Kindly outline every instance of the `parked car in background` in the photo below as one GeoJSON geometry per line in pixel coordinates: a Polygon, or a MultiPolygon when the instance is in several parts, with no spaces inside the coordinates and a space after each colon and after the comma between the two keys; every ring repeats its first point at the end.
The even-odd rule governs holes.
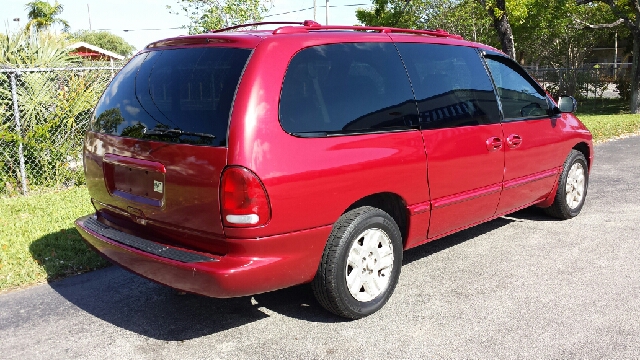
{"type": "Polygon", "coordinates": [[[570,97],[561,97],[557,103],[516,63],[494,48],[441,31],[345,26],[322,26],[310,20],[269,30],[218,32],[167,39],[150,44],[118,73],[101,98],[85,140],[84,165],[95,214],[76,220],[77,228],[89,245],[109,260],[144,277],[183,291],[221,298],[255,294],[310,282],[321,306],[346,318],[359,318],[375,312],[387,302],[398,281],[404,250],[532,205],[538,205],[557,218],[568,219],[578,215],[584,203],[593,156],[591,134],[573,114],[577,103],[570,97]]]}

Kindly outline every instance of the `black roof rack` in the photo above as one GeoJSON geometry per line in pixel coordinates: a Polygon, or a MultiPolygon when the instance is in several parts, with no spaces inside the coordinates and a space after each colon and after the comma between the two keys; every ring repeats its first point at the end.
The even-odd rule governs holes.
{"type": "Polygon", "coordinates": [[[288,25],[280,27],[273,31],[273,34],[301,33],[305,32],[321,30],[345,30],[368,31],[374,31],[382,33],[399,33],[423,35],[456,39],[463,40],[462,36],[455,34],[448,33],[447,31],[440,29],[431,30],[429,29],[420,30],[389,27],[359,26],[333,25],[324,25],[312,20],[306,20],[302,22],[261,22],[238,25],[215,30],[208,31],[211,33],[215,33],[255,26],[264,25],[288,25]]]}
{"type": "Polygon", "coordinates": [[[302,22],[288,22],[284,21],[278,22],[262,22],[242,24],[228,27],[220,29],[210,30],[209,33],[215,33],[238,29],[242,28],[258,26],[263,25],[299,25],[309,27],[321,26],[320,24],[312,20],[306,20],[302,22]]]}

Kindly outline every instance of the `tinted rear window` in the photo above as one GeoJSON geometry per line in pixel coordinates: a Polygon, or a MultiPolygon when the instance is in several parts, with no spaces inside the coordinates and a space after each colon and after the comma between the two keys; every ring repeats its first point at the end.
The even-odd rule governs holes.
{"type": "Polygon", "coordinates": [[[138,55],[121,70],[111,83],[98,103],[92,127],[94,131],[122,136],[197,145],[226,146],[228,123],[234,95],[241,75],[251,51],[247,49],[225,48],[195,48],[154,51],[138,55]]]}
{"type": "Polygon", "coordinates": [[[280,122],[286,132],[303,136],[312,136],[319,133],[335,134],[407,129],[417,124],[417,110],[409,80],[397,50],[392,43],[351,43],[318,46],[307,48],[296,54],[290,63],[283,84],[280,105],[280,122]]]}

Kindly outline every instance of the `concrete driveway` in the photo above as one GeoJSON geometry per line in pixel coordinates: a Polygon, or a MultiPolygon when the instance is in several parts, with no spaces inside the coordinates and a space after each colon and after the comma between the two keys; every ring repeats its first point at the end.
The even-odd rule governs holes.
{"type": "Polygon", "coordinates": [[[538,209],[527,209],[406,252],[402,274],[394,295],[382,311],[359,321],[344,321],[322,310],[313,298],[309,287],[302,286],[253,297],[222,300],[189,295],[182,295],[113,267],[0,296],[0,359],[26,359],[111,358],[115,359],[200,358],[462,358],[640,358],[640,136],[598,145],[587,201],[581,215],[571,221],[556,221],[545,216],[538,209]]]}

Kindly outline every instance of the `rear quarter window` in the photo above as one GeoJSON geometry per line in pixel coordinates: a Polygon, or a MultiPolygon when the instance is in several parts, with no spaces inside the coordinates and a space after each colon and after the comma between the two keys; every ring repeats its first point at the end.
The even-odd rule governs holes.
{"type": "Polygon", "coordinates": [[[249,49],[223,48],[192,48],[151,51],[136,56],[121,70],[108,87],[98,103],[91,128],[94,131],[122,136],[168,142],[198,145],[226,146],[227,130],[232,103],[242,72],[251,53],[249,49]]]}
{"type": "Polygon", "coordinates": [[[417,112],[409,81],[396,48],[392,43],[348,43],[317,46],[304,49],[297,53],[290,62],[283,83],[280,104],[280,121],[284,130],[292,134],[303,136],[314,136],[318,134],[344,134],[408,129],[417,124],[417,112]]]}

